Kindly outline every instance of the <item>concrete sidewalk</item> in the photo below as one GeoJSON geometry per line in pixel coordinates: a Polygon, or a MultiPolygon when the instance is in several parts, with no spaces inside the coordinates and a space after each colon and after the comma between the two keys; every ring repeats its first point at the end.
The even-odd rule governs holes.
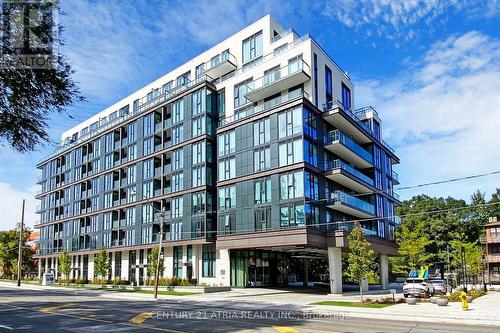
{"type": "MultiPolygon", "coordinates": [[[[459,323],[467,325],[483,325],[500,327],[500,313],[499,309],[500,299],[500,292],[492,292],[473,301],[469,306],[469,311],[463,311],[458,302],[451,303],[443,308],[431,303],[420,303],[416,305],[398,304],[378,309],[311,305],[311,303],[325,301],[359,301],[359,295],[325,295],[306,291],[263,289],[241,289],[237,288],[227,292],[202,294],[187,296],[175,296],[159,295],[159,300],[165,300],[181,302],[208,303],[212,306],[219,304],[228,304],[238,309],[262,309],[278,311],[299,311],[330,314],[352,318],[367,318],[393,320],[410,320],[419,322],[442,323],[459,323]]],[[[150,294],[112,292],[108,291],[58,287],[46,287],[35,285],[25,285],[20,288],[26,289],[45,290],[66,292],[70,291],[76,294],[97,297],[145,302],[155,302],[150,294]]],[[[16,285],[0,281],[0,286],[11,287],[16,285]]],[[[367,298],[377,298],[385,295],[367,295],[367,298]]]]}

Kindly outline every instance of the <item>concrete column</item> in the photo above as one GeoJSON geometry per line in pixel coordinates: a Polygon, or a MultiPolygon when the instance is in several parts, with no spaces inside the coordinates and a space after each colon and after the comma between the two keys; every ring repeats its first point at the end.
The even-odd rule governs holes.
{"type": "Polygon", "coordinates": [[[192,253],[193,255],[192,259],[192,263],[193,279],[197,279],[198,283],[200,282],[201,275],[199,271],[200,264],[198,261],[200,256],[199,253],[201,246],[197,245],[193,245],[193,249],[192,253]]]}
{"type": "Polygon", "coordinates": [[[48,270],[48,258],[45,258],[44,265],[44,272],[47,272],[48,270]]]}
{"type": "Polygon", "coordinates": [[[113,280],[115,276],[115,253],[117,252],[112,252],[111,259],[111,264],[110,262],[111,268],[111,279],[113,280]]]}
{"type": "Polygon", "coordinates": [[[39,282],[42,278],[42,268],[43,270],[42,264],[42,260],[40,257],[38,260],[38,276],[39,282]]]}
{"type": "Polygon", "coordinates": [[[164,277],[173,277],[173,246],[169,246],[164,249],[164,277]]]}
{"type": "Polygon", "coordinates": [[[388,256],[384,254],[380,254],[380,277],[381,289],[388,289],[389,276],[388,260],[388,256]]]}
{"type": "Polygon", "coordinates": [[[303,261],[304,270],[303,275],[303,287],[306,288],[308,287],[309,278],[308,273],[308,258],[304,258],[303,261]]]}
{"type": "Polygon", "coordinates": [[[93,280],[94,276],[94,256],[93,254],[89,254],[88,257],[88,278],[91,282],[93,280]]]}
{"type": "Polygon", "coordinates": [[[216,264],[216,274],[218,282],[222,286],[230,286],[230,260],[229,249],[217,249],[216,264]]]}
{"type": "Polygon", "coordinates": [[[183,246],[182,247],[182,255],[183,253],[182,260],[183,267],[182,274],[182,279],[186,279],[187,277],[187,266],[186,266],[183,264],[188,262],[187,257],[187,246],[185,245],[183,246]]]}
{"type": "Polygon", "coordinates": [[[129,251],[122,251],[122,255],[121,268],[122,266],[121,272],[121,276],[122,280],[129,280],[129,251]]]}
{"type": "Polygon", "coordinates": [[[328,247],[329,276],[330,282],[330,292],[333,294],[342,294],[342,252],[341,248],[333,247],[328,247]]]}
{"type": "Polygon", "coordinates": [[[59,262],[59,257],[54,257],[55,274],[55,278],[59,278],[58,274],[59,262]]]}

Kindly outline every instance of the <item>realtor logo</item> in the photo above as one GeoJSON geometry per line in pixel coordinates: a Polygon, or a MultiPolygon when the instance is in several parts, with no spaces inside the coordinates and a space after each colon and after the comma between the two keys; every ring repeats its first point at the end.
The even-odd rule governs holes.
{"type": "Polygon", "coordinates": [[[53,68],[56,61],[57,51],[55,48],[57,41],[58,25],[56,21],[58,11],[57,6],[57,1],[33,0],[3,0],[0,19],[1,29],[0,68],[5,69],[48,69],[53,68]]]}

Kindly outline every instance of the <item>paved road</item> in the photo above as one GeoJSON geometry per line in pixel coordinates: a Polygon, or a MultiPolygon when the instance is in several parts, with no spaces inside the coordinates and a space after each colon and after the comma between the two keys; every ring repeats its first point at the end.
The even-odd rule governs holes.
{"type": "Polygon", "coordinates": [[[249,302],[214,301],[210,303],[197,301],[195,296],[160,301],[142,300],[135,301],[98,296],[95,292],[79,290],[72,291],[62,290],[49,291],[18,289],[14,287],[0,287],[0,332],[148,332],[277,332],[286,333],[309,332],[424,332],[498,332],[498,327],[473,326],[421,323],[402,321],[344,318],[342,313],[314,313],[315,318],[311,318],[312,314],[299,311],[276,310],[274,305],[256,304],[249,302]]]}

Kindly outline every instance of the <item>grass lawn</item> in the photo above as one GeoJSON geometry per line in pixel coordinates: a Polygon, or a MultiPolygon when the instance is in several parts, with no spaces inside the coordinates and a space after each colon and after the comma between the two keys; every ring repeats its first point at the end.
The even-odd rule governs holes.
{"type": "Polygon", "coordinates": [[[365,304],[357,302],[339,301],[324,301],[320,302],[316,302],[309,305],[316,305],[337,306],[352,307],[371,308],[384,308],[392,305],[394,304],[365,304]]]}
{"type": "MultiPolygon", "coordinates": [[[[158,290],[158,295],[182,296],[195,295],[199,294],[200,293],[192,292],[188,292],[168,291],[158,290]]],[[[121,289],[110,289],[106,288],[108,289],[102,289],[103,291],[118,292],[138,293],[145,294],[151,294],[155,293],[151,290],[141,290],[121,289]]]]}

